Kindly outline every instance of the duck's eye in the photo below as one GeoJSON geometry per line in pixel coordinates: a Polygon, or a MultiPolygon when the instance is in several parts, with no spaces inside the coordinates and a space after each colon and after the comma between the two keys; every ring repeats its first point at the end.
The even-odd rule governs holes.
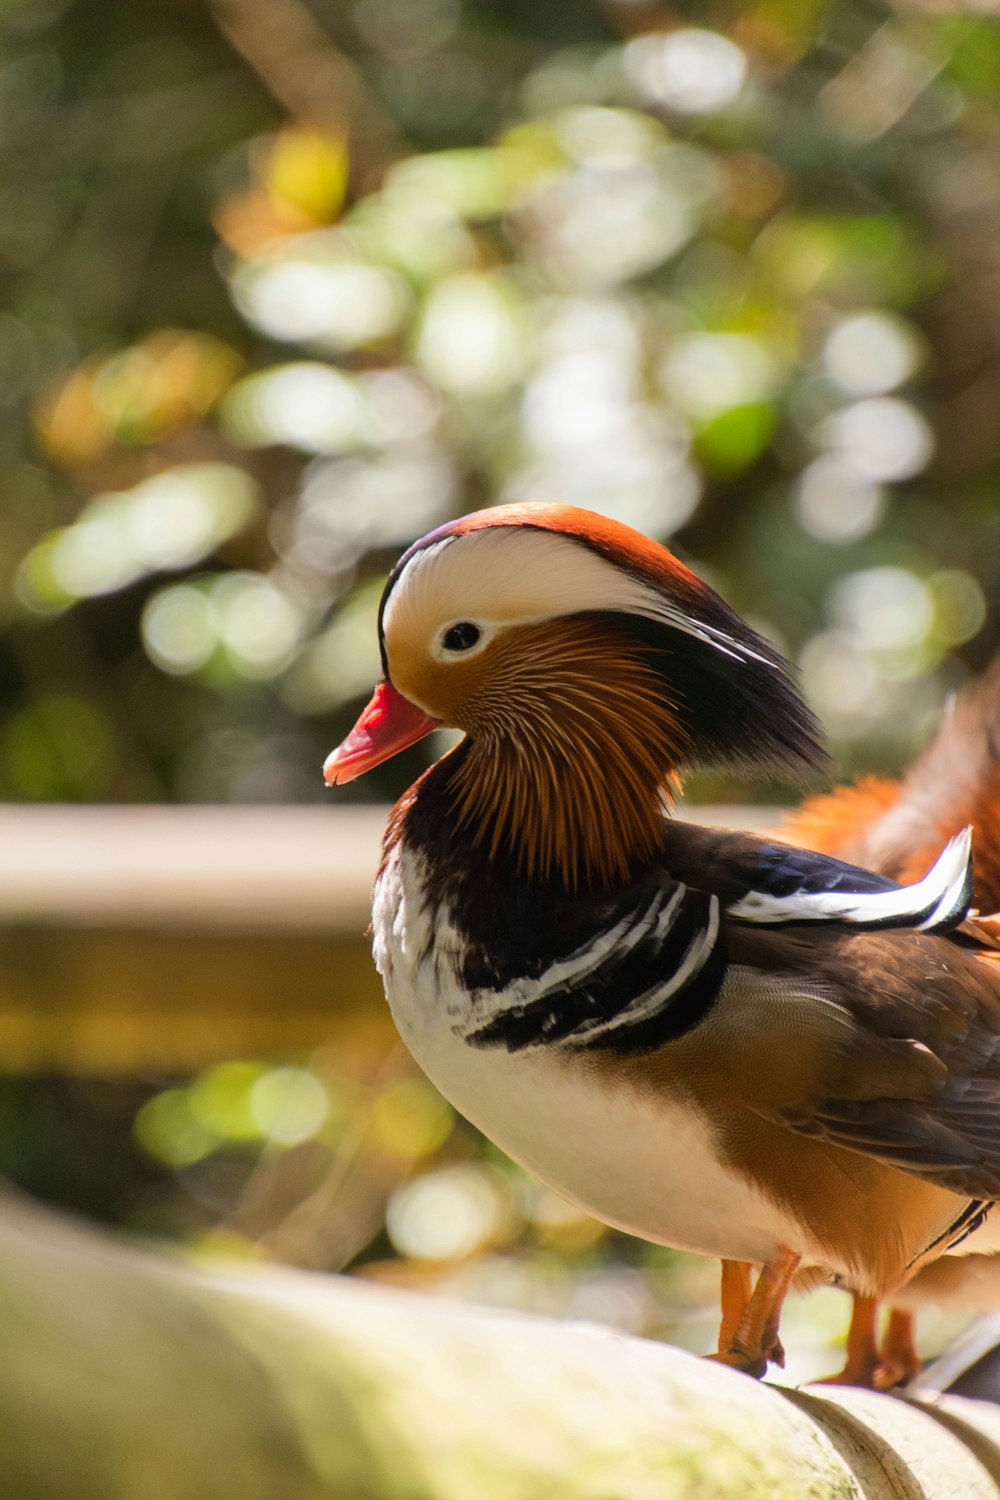
{"type": "Polygon", "coordinates": [[[442,638],[442,647],[448,651],[459,652],[465,651],[476,645],[481,637],[480,627],[469,621],[460,621],[448,628],[442,638]]]}

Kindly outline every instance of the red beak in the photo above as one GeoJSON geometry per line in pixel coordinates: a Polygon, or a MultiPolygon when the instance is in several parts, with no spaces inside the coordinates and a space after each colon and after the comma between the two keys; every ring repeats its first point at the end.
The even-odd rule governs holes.
{"type": "Polygon", "coordinates": [[[440,723],[401,695],[387,679],[377,685],[371,700],[346,738],[326,759],[323,770],[325,780],[329,786],[348,782],[405,749],[440,727],[440,723]]]}

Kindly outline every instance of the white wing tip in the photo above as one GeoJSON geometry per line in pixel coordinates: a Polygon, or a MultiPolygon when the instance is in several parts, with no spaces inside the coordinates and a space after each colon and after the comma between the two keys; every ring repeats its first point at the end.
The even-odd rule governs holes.
{"type": "Polygon", "coordinates": [[[973,885],[972,858],[972,825],[967,825],[950,839],[920,885],[940,888],[940,894],[932,909],[919,927],[925,931],[955,925],[965,917],[971,904],[973,885]]]}
{"type": "Polygon", "coordinates": [[[948,932],[966,918],[972,898],[971,825],[950,839],[923,878],[907,886],[894,886],[885,891],[860,891],[796,892],[780,897],[764,892],[749,891],[741,900],[726,907],[729,916],[755,923],[790,923],[816,921],[833,921],[866,928],[908,928],[925,932],[948,932]]]}

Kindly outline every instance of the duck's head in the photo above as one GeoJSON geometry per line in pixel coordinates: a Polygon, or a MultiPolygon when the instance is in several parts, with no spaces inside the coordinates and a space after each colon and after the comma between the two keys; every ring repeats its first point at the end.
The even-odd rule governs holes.
{"type": "Polygon", "coordinates": [[[688,766],[717,764],[794,775],[824,760],[815,722],[798,696],[782,657],[665,548],[624,525],[576,507],[537,505],[496,507],[461,518],[428,534],[403,555],[387,582],[378,619],[384,678],[355,727],[324,765],[328,784],[349,781],[444,725],[465,731],[468,742],[452,781],[456,814],[493,852],[509,844],[527,877],[562,878],[568,886],[621,879],[660,842],[663,809],[688,766]]]}

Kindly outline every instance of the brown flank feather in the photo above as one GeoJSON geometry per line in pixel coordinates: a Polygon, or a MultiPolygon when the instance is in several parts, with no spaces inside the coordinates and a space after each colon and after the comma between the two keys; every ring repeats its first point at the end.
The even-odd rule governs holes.
{"type": "Polygon", "coordinates": [[[685,733],[672,704],[665,699],[663,678],[646,662],[640,646],[605,621],[567,617],[511,631],[493,655],[488,681],[462,711],[470,742],[468,752],[454,780],[456,816],[493,859],[502,848],[514,851],[519,875],[531,881],[560,880],[568,890],[623,881],[657,849],[663,837],[663,814],[677,792],[677,769],[688,751],[685,733]]]}

